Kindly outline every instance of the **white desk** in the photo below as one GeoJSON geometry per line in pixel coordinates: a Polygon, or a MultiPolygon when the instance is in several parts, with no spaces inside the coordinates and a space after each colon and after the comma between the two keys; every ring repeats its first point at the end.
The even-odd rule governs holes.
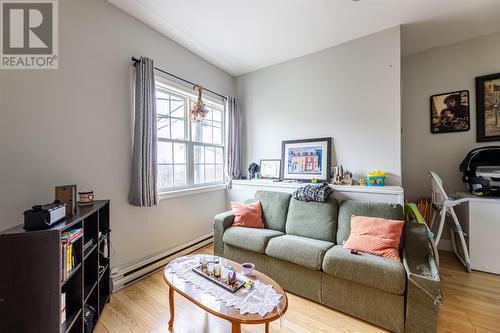
{"type": "MultiPolygon", "coordinates": [[[[339,202],[348,199],[362,201],[380,202],[404,204],[404,192],[402,187],[398,186],[361,186],[355,185],[351,186],[337,185],[330,185],[334,190],[333,195],[339,202]]],[[[247,199],[252,198],[257,190],[263,190],[284,192],[293,193],[297,188],[307,185],[303,183],[297,183],[275,182],[268,180],[234,180],[232,183],[232,189],[228,191],[228,196],[230,201],[243,201],[247,199]]]]}
{"type": "Polygon", "coordinates": [[[474,196],[469,193],[459,193],[460,197],[468,198],[470,200],[454,208],[464,232],[468,234],[468,238],[467,236],[471,265],[472,269],[498,274],[500,274],[500,198],[474,196]]]}

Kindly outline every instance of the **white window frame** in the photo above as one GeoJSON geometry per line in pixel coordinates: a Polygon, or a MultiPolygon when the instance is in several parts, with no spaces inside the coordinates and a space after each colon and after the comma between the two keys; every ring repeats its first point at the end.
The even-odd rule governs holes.
{"type": "MultiPolygon", "coordinates": [[[[186,140],[168,138],[158,138],[158,142],[162,142],[181,143],[186,144],[186,186],[181,186],[169,188],[158,188],[158,194],[160,199],[164,199],[216,190],[220,190],[225,188],[224,180],[225,174],[225,162],[224,158],[226,151],[225,143],[226,119],[225,101],[218,100],[209,96],[203,96],[203,100],[207,106],[215,107],[221,111],[221,144],[207,143],[193,141],[192,134],[192,123],[189,117],[189,113],[191,104],[196,101],[198,96],[188,88],[169,79],[155,72],[156,90],[163,90],[167,93],[186,99],[187,104],[184,108],[184,131],[186,140]],[[194,145],[205,147],[213,147],[222,148],[222,180],[208,183],[194,184],[194,145]]],[[[216,164],[214,155],[214,168],[216,164]]],[[[213,129],[212,131],[212,142],[213,140],[213,129]]]]}

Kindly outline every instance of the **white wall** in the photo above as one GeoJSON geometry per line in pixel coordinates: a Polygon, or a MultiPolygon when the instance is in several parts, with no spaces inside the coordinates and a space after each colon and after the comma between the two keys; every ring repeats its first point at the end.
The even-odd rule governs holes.
{"type": "Polygon", "coordinates": [[[333,137],[333,165],[340,163],[358,176],[365,175],[367,171],[382,169],[389,173],[388,184],[401,184],[400,135],[400,28],[396,27],[309,55],[241,76],[236,79],[237,95],[240,99],[243,116],[244,167],[263,158],[281,158],[281,144],[282,140],[323,137],[333,137]]]}
{"type": "Polygon", "coordinates": [[[58,70],[0,70],[0,230],[22,222],[22,212],[34,204],[50,202],[54,199],[54,186],[74,183],[94,189],[98,199],[111,198],[112,244],[117,254],[112,260],[112,266],[121,265],[189,241],[212,231],[212,216],[225,208],[225,192],[220,191],[162,201],[157,208],[134,208],[127,203],[131,162],[131,120],[129,100],[129,64],[131,56],[148,56],[155,60],[155,65],[229,95],[233,95],[234,80],[231,76],[103,0],[59,0],[60,33],[59,37],[60,57],[58,70]]]}
{"type": "Polygon", "coordinates": [[[500,72],[500,33],[497,33],[445,46],[435,48],[415,54],[403,57],[402,62],[402,118],[403,132],[402,136],[403,176],[403,182],[407,198],[414,201],[419,197],[430,195],[430,183],[427,171],[434,170],[442,177],[446,191],[453,192],[465,190],[466,186],[462,182],[459,170],[459,164],[470,150],[479,146],[500,144],[500,142],[476,143],[476,112],[475,77],[500,72]],[[430,129],[429,97],[434,94],[443,93],[459,90],[469,90],[470,96],[471,129],[466,132],[443,134],[431,134],[430,129]]]}

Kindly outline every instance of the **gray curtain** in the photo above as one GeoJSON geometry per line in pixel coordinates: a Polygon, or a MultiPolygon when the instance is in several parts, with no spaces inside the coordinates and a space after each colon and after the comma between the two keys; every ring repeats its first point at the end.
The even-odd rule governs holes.
{"type": "Polygon", "coordinates": [[[129,196],[129,204],[136,206],[153,206],[158,204],[156,163],[157,145],[157,127],[156,104],[154,69],[153,60],[143,57],[140,60],[136,65],[134,114],[135,114],[132,170],[130,191],[129,196]]]}
{"type": "Polygon", "coordinates": [[[227,188],[231,188],[233,179],[239,178],[241,174],[241,139],[240,116],[240,111],[238,102],[236,98],[228,97],[226,102],[227,120],[226,155],[225,153],[226,161],[226,184],[227,188]]]}

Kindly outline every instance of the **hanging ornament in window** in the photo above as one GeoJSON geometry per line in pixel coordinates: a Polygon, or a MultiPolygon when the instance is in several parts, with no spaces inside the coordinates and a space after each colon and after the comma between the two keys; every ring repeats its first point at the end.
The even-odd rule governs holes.
{"type": "Polygon", "coordinates": [[[206,107],[205,103],[202,100],[202,95],[203,87],[202,87],[198,85],[194,88],[198,89],[198,99],[191,109],[190,115],[191,121],[196,122],[201,122],[205,118],[209,111],[206,107]]]}

